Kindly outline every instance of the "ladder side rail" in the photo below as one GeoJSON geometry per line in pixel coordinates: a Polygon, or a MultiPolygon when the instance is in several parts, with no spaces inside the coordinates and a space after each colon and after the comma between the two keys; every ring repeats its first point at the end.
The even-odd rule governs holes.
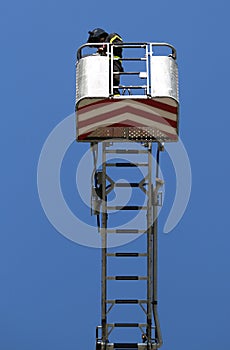
{"type": "Polygon", "coordinates": [[[101,296],[101,306],[102,318],[101,322],[102,328],[102,342],[105,343],[108,341],[107,320],[107,307],[106,303],[107,297],[107,256],[106,258],[107,250],[107,207],[106,184],[106,163],[105,142],[102,142],[102,226],[101,230],[102,242],[102,266],[101,287],[102,291],[101,296]]]}
{"type": "Polygon", "coordinates": [[[161,332],[157,306],[158,300],[158,244],[158,191],[158,187],[157,180],[159,177],[159,172],[160,150],[160,145],[159,142],[157,146],[156,161],[156,171],[155,186],[153,190],[153,222],[152,229],[153,239],[152,243],[153,263],[153,273],[152,304],[152,308],[155,325],[155,337],[156,347],[159,348],[162,346],[163,342],[161,332]]]}
{"type": "Polygon", "coordinates": [[[152,335],[152,309],[151,305],[152,285],[152,232],[151,228],[152,220],[152,145],[150,142],[148,145],[148,170],[147,179],[148,183],[147,188],[147,194],[146,192],[147,198],[147,277],[148,275],[147,287],[147,330],[146,334],[148,343],[151,343],[152,335]]]}

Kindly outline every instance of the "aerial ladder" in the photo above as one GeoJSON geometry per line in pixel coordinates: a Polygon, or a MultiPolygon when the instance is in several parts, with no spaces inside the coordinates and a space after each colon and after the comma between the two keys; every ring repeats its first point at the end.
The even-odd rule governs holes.
{"type": "Polygon", "coordinates": [[[76,127],[77,141],[90,143],[93,159],[91,213],[96,216],[98,231],[101,236],[101,324],[96,327],[96,350],[132,349],[149,350],[160,348],[162,344],[162,337],[158,314],[158,216],[159,208],[162,204],[162,187],[164,183],[160,175],[160,154],[164,149],[164,142],[174,142],[178,140],[179,118],[178,73],[175,48],[167,43],[143,43],[107,44],[107,53],[104,57],[89,51],[93,49],[87,44],[82,45],[77,52],[76,77],[76,127]],[[122,62],[125,71],[118,73],[113,71],[113,61],[117,59],[113,54],[114,47],[122,45],[123,53],[122,62]],[[133,238],[138,238],[138,249],[132,250],[126,242],[132,242],[133,238]],[[120,74],[120,86],[113,86],[113,74],[120,74]],[[124,202],[126,191],[131,189],[137,193],[124,202]],[[115,88],[120,90],[120,95],[113,94],[115,88]],[[121,182],[120,177],[131,178],[121,182]],[[128,222],[124,222],[124,217],[129,217],[128,222]],[[141,198],[141,203],[136,202],[141,198]]]}

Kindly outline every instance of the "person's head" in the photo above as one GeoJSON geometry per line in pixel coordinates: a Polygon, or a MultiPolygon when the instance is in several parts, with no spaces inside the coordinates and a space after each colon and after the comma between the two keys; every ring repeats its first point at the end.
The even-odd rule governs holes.
{"type": "Polygon", "coordinates": [[[87,42],[89,43],[93,43],[104,42],[106,38],[108,35],[108,33],[104,30],[100,28],[97,28],[93,29],[94,30],[88,32],[89,34],[89,36],[87,42]]]}

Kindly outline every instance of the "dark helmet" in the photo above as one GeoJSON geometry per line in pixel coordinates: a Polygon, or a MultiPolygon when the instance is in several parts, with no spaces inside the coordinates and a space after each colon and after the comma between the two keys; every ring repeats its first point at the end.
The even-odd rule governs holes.
{"type": "Polygon", "coordinates": [[[88,32],[89,33],[89,37],[87,42],[90,43],[96,43],[100,41],[98,40],[102,37],[107,37],[108,35],[108,33],[104,31],[104,30],[100,28],[97,28],[93,30],[88,32]]]}

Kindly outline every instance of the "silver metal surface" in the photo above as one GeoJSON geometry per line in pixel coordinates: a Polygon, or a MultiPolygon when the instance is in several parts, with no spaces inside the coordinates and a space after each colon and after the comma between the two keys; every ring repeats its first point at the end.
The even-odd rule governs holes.
{"type": "MultiPolygon", "coordinates": [[[[125,43],[121,45],[125,50],[135,48],[140,49],[140,53],[138,57],[123,57],[121,60],[126,63],[124,72],[119,74],[127,77],[124,84],[119,87],[125,91],[134,89],[135,90],[130,92],[133,97],[143,95],[155,97],[170,97],[178,101],[178,70],[176,60],[176,51],[171,44],[163,43],[133,43],[127,44],[125,43]],[[134,60],[138,62],[146,61],[145,71],[134,72],[129,70],[128,62],[134,60]],[[155,56],[153,50],[155,46],[162,47],[169,47],[173,52],[169,55],[159,56],[155,56]],[[139,80],[136,80],[136,84],[127,83],[133,75],[139,75],[139,80]],[[146,84],[143,85],[141,80],[146,79],[146,84]],[[145,55],[143,56],[143,47],[145,50],[145,55]],[[146,58],[150,56],[150,61],[146,58]]],[[[82,99],[88,97],[103,97],[105,98],[112,95],[113,85],[109,86],[109,81],[113,82],[113,64],[109,65],[110,59],[112,63],[114,59],[113,55],[114,45],[107,45],[107,56],[101,56],[98,54],[94,54],[86,56],[82,56],[82,49],[88,46],[85,44],[78,50],[76,89],[76,104],[82,99]]],[[[123,98],[129,98],[131,94],[125,95],[124,93],[123,98]]]]}
{"type": "Polygon", "coordinates": [[[88,97],[105,97],[105,98],[109,96],[109,56],[91,55],[82,58],[77,62],[76,73],[77,77],[76,78],[76,104],[82,99],[88,97]]]}
{"type": "Polygon", "coordinates": [[[178,82],[178,69],[176,61],[172,57],[160,56],[151,56],[150,62],[151,66],[151,97],[168,97],[174,99],[179,103],[178,82]]]}

